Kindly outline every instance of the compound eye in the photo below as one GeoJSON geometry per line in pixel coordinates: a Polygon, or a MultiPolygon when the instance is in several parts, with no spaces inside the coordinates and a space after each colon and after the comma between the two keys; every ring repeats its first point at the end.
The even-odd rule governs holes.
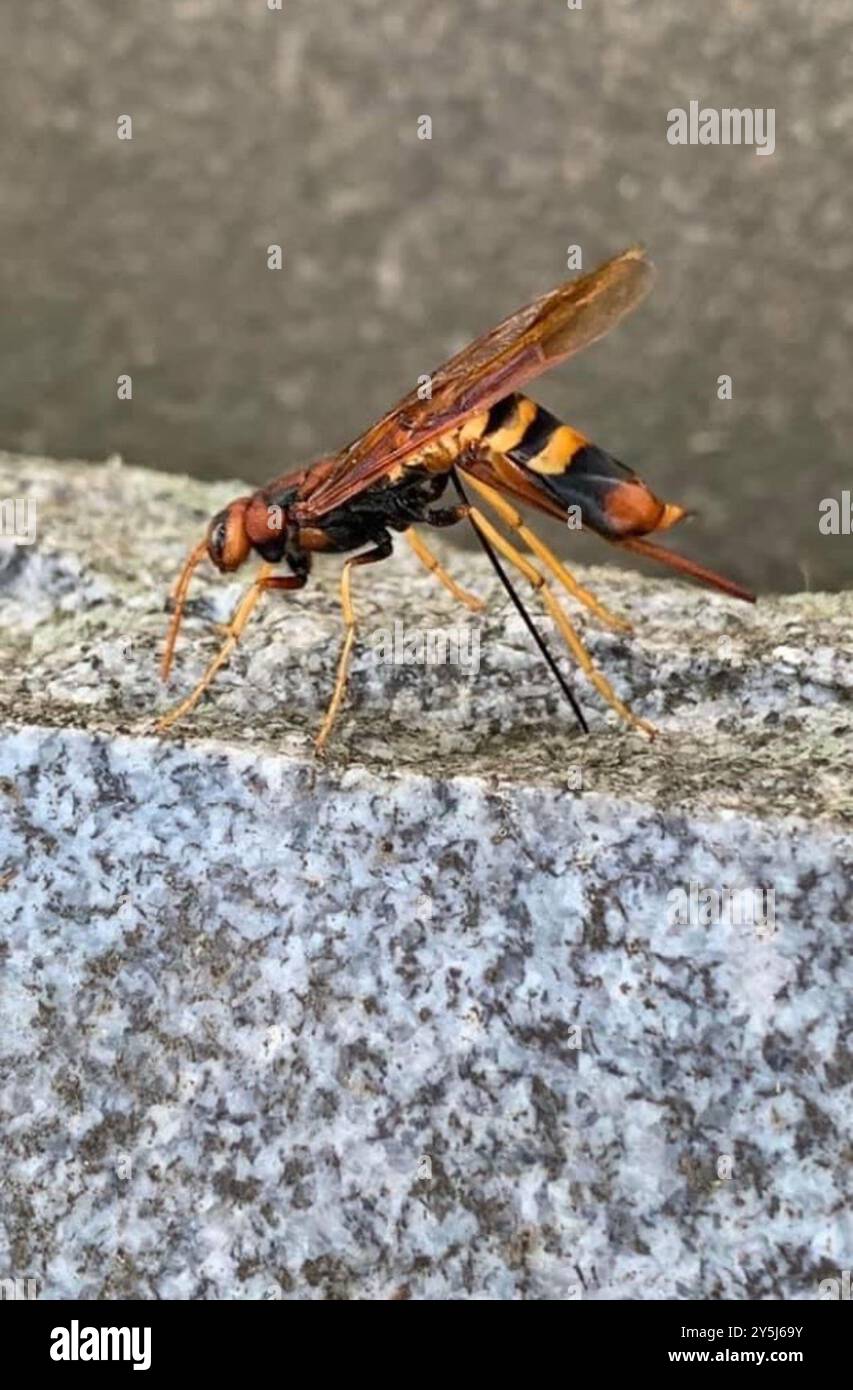
{"type": "Polygon", "coordinates": [[[226,511],[219,514],[211,523],[208,540],[208,548],[211,559],[215,565],[221,566],[223,562],[228,531],[228,513],[226,511]]]}

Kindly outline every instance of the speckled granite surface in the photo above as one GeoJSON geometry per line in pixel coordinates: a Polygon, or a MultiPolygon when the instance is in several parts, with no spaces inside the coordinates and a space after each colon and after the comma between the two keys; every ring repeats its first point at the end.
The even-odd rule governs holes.
{"type": "MultiPolygon", "coordinates": [[[[363,647],[340,737],[323,766],[308,751],[336,657],[335,563],[303,595],[269,602],[205,708],[167,740],[153,737],[152,711],[167,704],[153,677],[165,589],[184,546],[228,490],[119,467],[62,466],[0,456],[0,492],[38,496],[38,542],[2,554],[0,613],[4,646],[0,692],[0,1112],[3,1164],[0,1276],[39,1279],[42,1296],[244,1298],[815,1298],[818,1282],[853,1260],[849,1198],[851,803],[851,596],[794,596],[748,608],[668,582],[625,585],[604,569],[588,575],[603,598],[637,620],[635,638],[585,632],[612,679],[663,731],[652,748],[621,732],[580,684],[594,732],[577,738],[477,556],[450,557],[457,576],[489,599],[477,677],[452,667],[377,666],[363,647]],[[690,884],[773,888],[776,929],[673,921],[670,894],[690,884]]],[[[451,600],[403,553],[357,588],[365,643],[378,625],[458,622],[451,600]]],[[[237,586],[201,577],[172,694],[184,689],[213,647],[209,620],[224,618],[237,586]]]]}

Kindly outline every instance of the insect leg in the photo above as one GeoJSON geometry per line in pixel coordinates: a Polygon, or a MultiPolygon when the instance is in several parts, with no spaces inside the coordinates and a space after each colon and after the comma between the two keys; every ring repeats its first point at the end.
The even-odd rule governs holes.
{"type": "MultiPolygon", "coordinates": [[[[547,645],[517,593],[494,549],[484,535],[474,527],[475,532],[483,550],[517,612],[558,684],[578,723],[584,734],[589,734],[589,728],[582,710],[571,688],[556,663],[547,645]]],[[[470,505],[457,472],[453,470],[452,476],[455,489],[463,500],[467,517],[470,512],[470,505]]]]}
{"type": "Polygon", "coordinates": [[[170,595],[170,601],[172,605],[172,620],[170,624],[161,664],[161,678],[166,681],[171,669],[174,650],[183,616],[189,586],[194,570],[207,553],[207,542],[205,538],[192,549],[174,585],[170,595]]]}
{"type": "Polygon", "coordinates": [[[218,671],[231,655],[248,620],[262,593],[267,589],[279,589],[292,590],[305,586],[307,575],[271,575],[272,565],[265,564],[254,582],[247,590],[228,624],[226,638],[217,655],[211,662],[195,688],[187,698],[158,721],[156,728],[158,732],[164,731],[173,725],[195,706],[203,693],[209,687],[218,671]]]}
{"type": "Polygon", "coordinates": [[[482,611],[485,607],[484,601],[464,590],[441,565],[439,561],[414,529],[411,527],[404,533],[414,552],[427,569],[437,578],[452,595],[472,612],[482,611]]]}
{"type": "Polygon", "coordinates": [[[466,479],[472,488],[481,495],[503,521],[521,537],[532,553],[540,559],[566,591],[591,612],[606,626],[613,630],[631,632],[633,627],[627,620],[610,612],[594,595],[577,581],[565,565],[559,559],[523,521],[522,517],[498,492],[471,474],[466,472],[466,479]]]}
{"type": "Polygon", "coordinates": [[[345,562],[342,570],[340,595],[345,627],[345,636],[339,660],[334,691],[321,726],[315,739],[315,747],[318,753],[322,752],[337,716],[345,694],[356,631],[356,621],[351,596],[351,569],[356,566],[376,563],[387,558],[392,554],[393,546],[390,535],[386,533],[378,539],[374,549],[350,558],[345,562]]]}
{"type": "Polygon", "coordinates": [[[473,506],[469,514],[474,525],[510,563],[514,565],[538,593],[576,660],[600,694],[625,721],[652,737],[656,734],[653,726],[637,716],[619,698],[605,677],[595,666],[580,638],[540,571],[497,530],[485,515],[473,506]]]}

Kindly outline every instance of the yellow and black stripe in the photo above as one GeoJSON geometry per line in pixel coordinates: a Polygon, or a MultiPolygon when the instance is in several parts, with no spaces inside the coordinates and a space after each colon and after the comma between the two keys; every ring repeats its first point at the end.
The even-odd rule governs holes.
{"type": "Polygon", "coordinates": [[[564,472],[577,461],[577,457],[588,445],[586,438],[526,396],[514,392],[495,404],[487,413],[482,439],[490,448],[538,474],[555,476],[564,472]]]}
{"type": "Polygon", "coordinates": [[[583,524],[610,538],[644,534],[670,525],[683,514],[682,508],[668,507],[657,499],[634,472],[525,395],[514,392],[467,420],[459,433],[459,447],[479,442],[490,452],[508,459],[542,487],[561,507],[580,507],[583,524]]]}

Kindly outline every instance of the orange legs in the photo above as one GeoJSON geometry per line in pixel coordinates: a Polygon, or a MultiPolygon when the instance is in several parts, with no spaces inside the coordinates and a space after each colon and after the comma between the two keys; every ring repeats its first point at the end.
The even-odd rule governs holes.
{"type": "MultiPolygon", "coordinates": [[[[226,630],[226,639],[194,689],[187,698],[158,721],[157,730],[164,731],[173,725],[194,707],[237,645],[238,640],[263,592],[268,589],[284,589],[291,590],[304,587],[306,577],[293,575],[286,576],[272,575],[272,565],[265,564],[254,582],[247,590],[234,613],[226,630]]],[[[170,660],[174,642],[173,638],[168,653],[170,660]]],[[[164,660],[164,668],[168,669],[164,660]]]]}
{"type": "MultiPolygon", "coordinates": [[[[617,695],[603,674],[597,669],[574,627],[539,570],[503,536],[482,512],[472,506],[469,513],[471,521],[502,556],[507,560],[524,576],[539,595],[576,660],[600,694],[625,721],[650,737],[654,736],[655,730],[651,724],[637,716],[617,695]]],[[[466,483],[473,480],[466,477],[466,483]]]]}
{"type": "Polygon", "coordinates": [[[351,571],[354,566],[373,564],[387,558],[393,552],[390,535],[385,543],[381,542],[372,550],[348,559],[344,564],[341,579],[340,597],[345,627],[345,636],[339,660],[334,690],[322,724],[315,739],[315,747],[318,753],[322,753],[340,709],[346,689],[356,633],[356,621],[351,595],[351,571]]]}
{"type": "Polygon", "coordinates": [[[473,612],[482,611],[485,607],[485,602],[462,588],[443,567],[416,531],[411,527],[404,533],[414,552],[427,569],[439,580],[452,596],[473,612]]]}
{"type": "MultiPolygon", "coordinates": [[[[532,585],[558,628],[571,653],[601,695],[623,720],[649,736],[655,735],[653,726],[633,713],[594,664],[579,635],[541,571],[499,531],[477,507],[459,509],[502,556],[532,585]]],[[[567,568],[533,532],[501,494],[469,473],[465,480],[518,536],[561,586],[609,628],[630,630],[629,623],[613,614],[573,577],[567,568]]],[[[293,590],[305,586],[305,575],[272,575],[272,566],[266,563],[239,603],[227,627],[224,642],[190,695],[158,721],[157,730],[166,730],[193,709],[234,650],[251,615],[266,589],[293,590]]],[[[341,708],[346,691],[357,629],[351,590],[351,571],[355,566],[375,563],[391,555],[391,538],[378,542],[374,549],[347,559],[342,569],[340,594],[345,630],[332,696],[315,740],[316,751],[323,752],[341,708]]],[[[479,611],[486,605],[458,585],[412,527],[405,534],[417,557],[454,597],[472,611],[479,611]]],[[[162,663],[163,676],[168,676],[191,575],[206,550],[204,542],[192,551],[172,593],[175,606],[162,663]]]]}
{"type": "Polygon", "coordinates": [[[469,473],[465,473],[465,482],[484,498],[500,518],[521,537],[533,554],[538,557],[567,592],[597,617],[602,624],[616,631],[632,631],[631,623],[612,613],[588,590],[578,583],[564,564],[524,522],[520,515],[499,492],[469,473]]]}

